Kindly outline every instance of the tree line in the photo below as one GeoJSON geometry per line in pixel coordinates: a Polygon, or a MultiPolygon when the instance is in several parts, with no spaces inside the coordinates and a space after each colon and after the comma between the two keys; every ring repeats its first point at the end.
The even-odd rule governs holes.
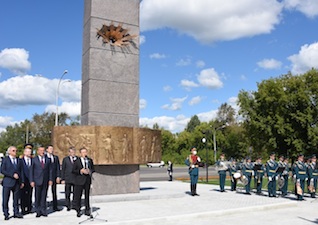
{"type": "MultiPolygon", "coordinates": [[[[224,102],[218,109],[217,117],[209,122],[201,122],[197,115],[193,115],[184,130],[178,133],[173,133],[155,124],[152,129],[160,129],[162,134],[162,158],[165,162],[169,160],[177,164],[183,164],[185,159],[189,154],[190,148],[194,146],[198,148],[198,153],[205,162],[206,158],[208,154],[208,163],[214,164],[214,134],[216,143],[216,159],[223,151],[228,158],[242,159],[248,156],[254,158],[261,155],[265,161],[271,152],[284,155],[294,159],[300,152],[308,156],[317,152],[318,130],[318,72],[315,68],[303,74],[294,75],[290,73],[277,77],[264,80],[257,84],[257,91],[241,90],[238,95],[239,112],[235,112],[234,108],[224,102]],[[206,138],[206,143],[202,142],[202,138],[206,138]]],[[[0,133],[0,148],[3,153],[9,145],[16,145],[20,151],[26,140],[36,145],[37,143],[45,145],[51,144],[51,131],[54,125],[55,113],[44,113],[41,115],[35,114],[31,120],[26,120],[18,124],[7,126],[5,131],[0,133]]],[[[79,118],[73,119],[63,112],[59,117],[59,126],[79,125],[79,118]]]]}

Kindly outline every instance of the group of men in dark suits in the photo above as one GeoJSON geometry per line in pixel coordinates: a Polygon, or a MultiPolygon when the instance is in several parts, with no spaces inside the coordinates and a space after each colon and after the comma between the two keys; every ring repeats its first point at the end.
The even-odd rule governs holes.
{"type": "Polygon", "coordinates": [[[5,220],[9,220],[9,209],[8,204],[11,192],[13,193],[13,218],[21,218],[25,215],[32,212],[32,195],[34,188],[35,202],[34,201],[36,217],[47,216],[47,204],[46,199],[49,186],[51,187],[53,202],[52,200],[53,211],[59,211],[57,197],[57,184],[61,183],[65,185],[65,195],[67,211],[70,211],[73,207],[77,212],[77,216],[81,217],[81,198],[83,190],[85,191],[85,214],[91,216],[91,211],[89,203],[89,194],[91,182],[91,176],[94,171],[93,160],[87,157],[87,150],[84,148],[80,149],[80,157],[75,157],[75,148],[71,147],[69,150],[69,155],[64,158],[61,167],[58,156],[54,155],[54,150],[52,145],[47,146],[46,150],[43,146],[37,147],[37,155],[32,158],[32,152],[33,146],[27,143],[24,147],[24,153],[22,157],[17,158],[17,148],[14,146],[10,146],[7,151],[8,156],[3,159],[1,166],[1,173],[4,175],[2,183],[3,187],[3,199],[2,206],[5,220]],[[73,205],[70,197],[73,191],[73,205]],[[18,208],[21,207],[21,212],[18,208]]]}

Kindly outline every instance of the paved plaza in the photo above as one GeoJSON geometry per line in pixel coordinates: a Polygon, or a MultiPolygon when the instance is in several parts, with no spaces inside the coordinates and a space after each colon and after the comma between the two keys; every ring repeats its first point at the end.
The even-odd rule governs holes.
{"type": "MultiPolygon", "coordinates": [[[[82,224],[97,224],[106,223],[100,219],[106,219],[108,224],[138,225],[161,224],[178,224],[183,225],[202,224],[216,224],[220,225],[237,224],[291,224],[295,225],[318,224],[318,200],[305,197],[306,201],[299,202],[294,200],[294,195],[290,194],[287,198],[269,198],[265,196],[251,195],[246,195],[242,192],[235,192],[227,191],[223,193],[218,191],[218,186],[212,185],[198,184],[198,192],[201,196],[195,197],[190,196],[188,192],[189,188],[189,184],[184,182],[176,181],[171,182],[165,181],[155,182],[141,182],[140,186],[141,190],[138,194],[127,194],[100,196],[91,196],[91,204],[94,211],[95,221],[88,220],[82,224]]],[[[3,221],[3,215],[1,215],[1,224],[33,224],[53,225],[64,224],[77,224],[82,221],[85,221],[88,217],[84,215],[77,219],[75,210],[68,211],[63,207],[64,191],[64,185],[58,185],[59,206],[64,209],[59,212],[53,212],[50,207],[48,217],[35,218],[35,213],[24,216],[24,219],[18,219],[12,218],[7,221],[3,221]]],[[[12,202],[10,202],[10,213],[12,216],[12,202]]],[[[47,200],[51,201],[50,193],[47,200]]]]}

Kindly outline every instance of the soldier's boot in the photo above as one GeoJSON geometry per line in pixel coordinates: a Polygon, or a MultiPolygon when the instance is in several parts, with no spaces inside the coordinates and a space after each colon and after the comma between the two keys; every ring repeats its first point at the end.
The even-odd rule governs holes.
{"type": "Polygon", "coordinates": [[[194,185],[192,184],[190,184],[191,190],[191,195],[194,196],[194,185]]]}
{"type": "Polygon", "coordinates": [[[311,198],[316,198],[315,193],[311,193],[311,198]]]}
{"type": "Polygon", "coordinates": [[[194,196],[199,196],[199,193],[198,195],[196,191],[197,185],[198,184],[194,184],[194,196]]]}

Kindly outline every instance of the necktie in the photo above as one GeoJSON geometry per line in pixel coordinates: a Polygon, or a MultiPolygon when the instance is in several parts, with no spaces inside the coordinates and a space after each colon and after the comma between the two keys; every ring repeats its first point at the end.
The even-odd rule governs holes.
{"type": "Polygon", "coordinates": [[[42,156],[41,158],[41,166],[43,170],[44,168],[44,160],[42,156]]]}
{"type": "Polygon", "coordinates": [[[27,166],[30,167],[30,159],[28,157],[27,162],[27,166]]]}
{"type": "Polygon", "coordinates": [[[16,163],[16,158],[13,158],[13,164],[15,168],[17,164],[16,163]]]}

